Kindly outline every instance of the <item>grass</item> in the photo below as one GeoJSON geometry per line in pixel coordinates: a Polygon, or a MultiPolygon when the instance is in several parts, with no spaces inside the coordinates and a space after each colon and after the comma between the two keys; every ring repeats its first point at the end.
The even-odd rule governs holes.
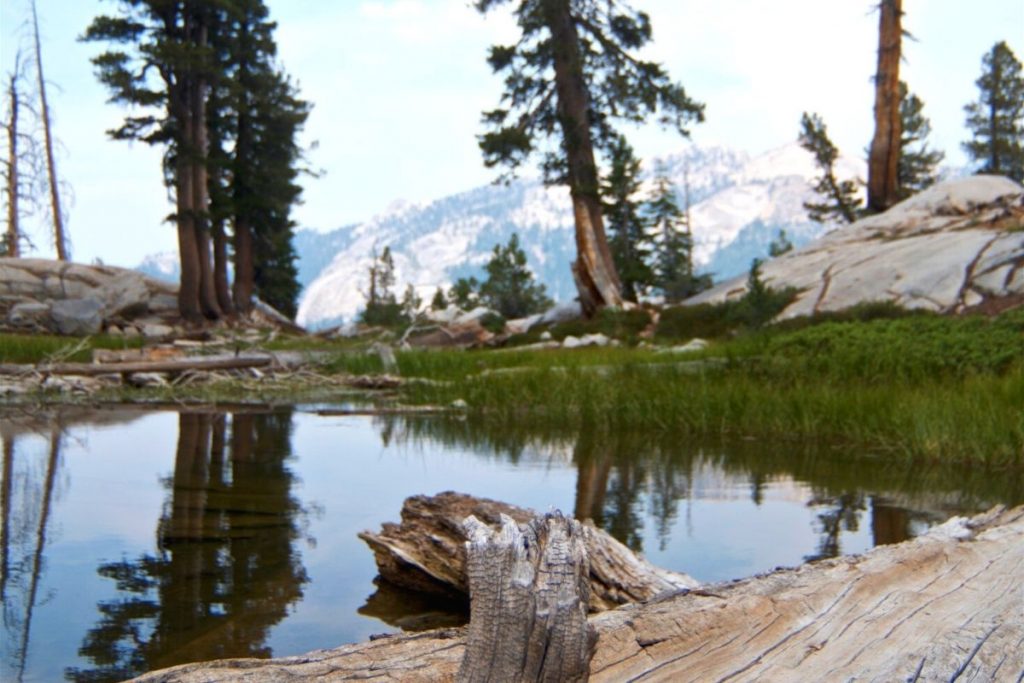
{"type": "Polygon", "coordinates": [[[65,362],[90,362],[93,349],[115,349],[140,348],[142,344],[141,338],[132,339],[103,335],[86,338],[82,340],[53,335],[25,335],[0,333],[0,363],[37,363],[53,359],[58,359],[65,362]]]}
{"type": "MultiPolygon", "coordinates": [[[[855,445],[885,457],[1007,466],[1024,466],[1024,310],[995,319],[928,316],[880,317],[864,322],[855,319],[764,330],[724,342],[686,358],[637,349],[590,349],[573,351],[484,353],[408,352],[397,355],[401,375],[441,381],[434,384],[414,384],[406,391],[409,401],[440,404],[457,399],[467,400],[474,418],[490,425],[529,424],[537,427],[611,431],[633,429],[684,435],[725,435],[855,445]]],[[[363,357],[361,371],[369,371],[375,359],[363,357]]]]}
{"type": "MultiPolygon", "coordinates": [[[[747,438],[850,448],[900,462],[944,462],[1016,468],[1024,467],[1024,310],[1007,312],[997,318],[941,316],[900,311],[886,305],[868,305],[844,312],[791,321],[757,330],[729,328],[705,350],[691,354],[661,353],[658,348],[605,347],[570,350],[407,351],[396,353],[398,375],[432,381],[410,383],[397,398],[410,403],[445,404],[460,398],[469,404],[469,423],[494,431],[512,427],[605,435],[639,431],[653,438],[747,438]]],[[[352,394],[329,384],[314,386],[226,383],[213,387],[181,387],[165,392],[168,399],[353,400],[352,394]]],[[[385,371],[380,358],[352,340],[279,339],[270,348],[327,351],[326,373],[376,374],[385,371]]],[[[594,320],[557,326],[558,334],[612,333],[629,339],[650,323],[647,311],[607,312],[594,320]]],[[[6,362],[32,362],[67,351],[70,343],[65,338],[1,335],[0,356],[6,362]]],[[[669,312],[661,313],[664,341],[696,337],[688,321],[713,319],[708,311],[669,312]],[[675,316],[671,336],[664,325],[675,316]]],[[[124,339],[96,337],[70,359],[86,360],[90,349],[125,347],[124,339]]]]}

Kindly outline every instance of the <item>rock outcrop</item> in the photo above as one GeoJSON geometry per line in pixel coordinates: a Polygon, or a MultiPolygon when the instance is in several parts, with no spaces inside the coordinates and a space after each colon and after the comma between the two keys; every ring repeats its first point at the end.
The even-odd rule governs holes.
{"type": "Polygon", "coordinates": [[[159,337],[174,331],[172,326],[177,320],[177,289],[173,285],[147,277],[133,270],[109,266],[93,266],[42,259],[0,258],[0,327],[11,330],[54,333],[69,335],[88,335],[106,331],[159,337]]]}
{"type": "MultiPolygon", "coordinates": [[[[994,176],[976,176],[940,183],[882,213],[835,230],[807,246],[764,263],[761,274],[768,287],[795,287],[800,291],[795,301],[781,313],[780,319],[842,309],[864,302],[890,301],[904,308],[954,313],[1000,302],[1024,303],[1024,188],[1010,179],[994,176]]],[[[691,299],[685,304],[716,303],[741,297],[746,291],[746,277],[740,277],[723,283],[691,299]]]]}

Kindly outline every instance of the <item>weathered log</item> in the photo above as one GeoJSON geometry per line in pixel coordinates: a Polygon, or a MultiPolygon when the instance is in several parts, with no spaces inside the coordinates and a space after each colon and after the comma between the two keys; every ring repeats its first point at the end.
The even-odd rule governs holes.
{"type": "Polygon", "coordinates": [[[589,566],[582,525],[557,513],[535,518],[521,527],[510,517],[503,516],[500,530],[496,531],[471,516],[464,523],[467,535],[467,568],[471,599],[471,612],[466,651],[457,677],[463,683],[485,683],[490,681],[559,682],[586,682],[597,634],[586,620],[589,595],[589,566]]]}
{"type": "MultiPolygon", "coordinates": [[[[1024,506],[1010,511],[996,510],[969,520],[956,518],[909,542],[876,548],[863,555],[828,560],[741,581],[690,591],[643,605],[630,605],[590,617],[600,637],[590,667],[591,681],[771,681],[775,683],[814,681],[1019,681],[1024,673],[1024,506]]],[[[295,681],[337,681],[376,678],[417,682],[454,681],[465,650],[465,629],[450,629],[412,635],[399,635],[278,660],[232,660],[180,666],[140,677],[139,682],[295,681]]]]}
{"type": "MultiPolygon", "coordinates": [[[[462,521],[471,516],[495,528],[501,526],[501,516],[505,515],[524,525],[537,515],[533,511],[500,502],[452,492],[446,492],[433,496],[413,496],[404,501],[399,524],[385,523],[379,533],[363,532],[358,535],[373,549],[380,574],[384,580],[408,589],[466,601],[469,591],[466,568],[465,544],[468,539],[462,521]]],[[[582,533],[590,564],[590,611],[600,611],[631,602],[641,602],[665,593],[696,587],[698,583],[692,577],[656,567],[633,553],[625,546],[588,521],[582,524],[582,533]]]]}
{"type": "Polygon", "coordinates": [[[270,365],[274,359],[268,356],[234,356],[228,357],[185,358],[151,361],[101,363],[65,363],[31,366],[19,364],[0,364],[0,375],[22,375],[33,373],[56,375],[94,376],[98,375],[161,372],[173,373],[188,371],[203,371],[256,368],[270,365]]]}

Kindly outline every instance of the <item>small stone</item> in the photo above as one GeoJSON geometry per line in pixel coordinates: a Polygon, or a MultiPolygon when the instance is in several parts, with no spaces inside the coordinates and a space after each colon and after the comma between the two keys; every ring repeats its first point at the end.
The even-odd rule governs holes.
{"type": "Polygon", "coordinates": [[[550,331],[545,330],[545,331],[541,333],[540,337],[539,337],[541,341],[549,341],[552,339],[552,335],[550,331]]]}
{"type": "Polygon", "coordinates": [[[455,410],[463,411],[468,409],[468,403],[463,399],[457,399],[451,402],[450,407],[455,410]]]}

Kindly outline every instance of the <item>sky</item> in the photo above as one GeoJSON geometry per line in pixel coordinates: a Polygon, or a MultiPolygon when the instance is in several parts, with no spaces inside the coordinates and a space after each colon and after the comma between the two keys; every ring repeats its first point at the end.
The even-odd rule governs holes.
{"type": "MultiPolygon", "coordinates": [[[[294,214],[300,226],[324,231],[368,219],[397,201],[425,202],[491,182],[497,173],[483,166],[477,143],[480,112],[498,105],[502,82],[484,63],[489,44],[515,42],[517,29],[507,7],[481,16],[467,0],[266,0],[278,28],[279,60],[314,107],[303,136],[310,167],[323,171],[318,178],[305,177],[303,201],[294,214]]],[[[871,0],[634,0],[631,5],[651,15],[655,39],[642,56],[661,62],[694,99],[706,103],[706,123],[693,126],[689,141],[652,125],[625,129],[640,155],[647,158],[679,151],[687,144],[722,145],[756,154],[795,141],[802,111],[821,113],[835,142],[846,155],[863,155],[871,137],[878,22],[871,0]]],[[[59,139],[58,170],[73,190],[68,223],[73,260],[135,266],[148,254],[176,249],[175,231],[165,219],[172,208],[161,176],[161,150],[107,139],[104,131],[116,127],[126,111],[108,100],[89,61],[103,46],[76,41],[95,15],[116,12],[116,0],[37,0],[55,133],[59,139]]],[[[901,76],[922,99],[933,128],[931,145],[946,152],[948,164],[966,164],[960,145],[967,137],[962,106],[976,98],[982,55],[1002,39],[1024,60],[1024,3],[1020,0],[904,0],[904,26],[915,38],[905,42],[901,76]]],[[[0,74],[10,73],[18,45],[26,43],[27,0],[0,0],[0,74]]],[[[38,256],[49,257],[53,252],[43,225],[27,224],[38,256]]]]}

